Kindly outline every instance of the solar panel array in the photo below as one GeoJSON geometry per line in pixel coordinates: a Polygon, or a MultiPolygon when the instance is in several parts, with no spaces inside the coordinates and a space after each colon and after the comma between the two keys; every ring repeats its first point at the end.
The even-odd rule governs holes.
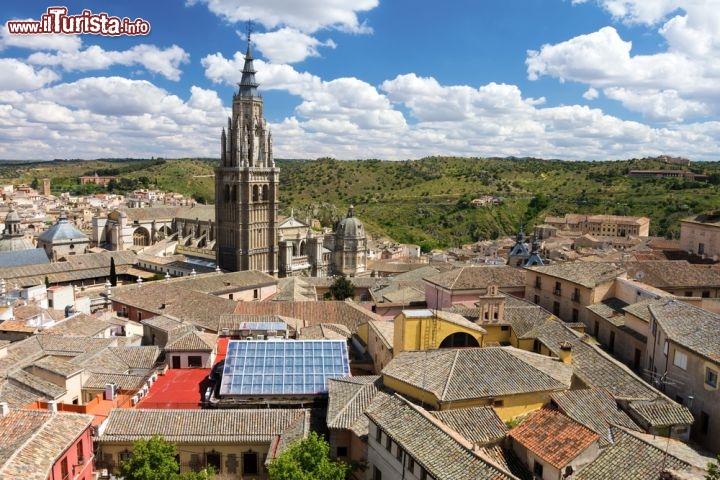
{"type": "Polygon", "coordinates": [[[341,340],[236,341],[229,341],[219,395],[323,394],[328,391],[327,378],[350,376],[350,371],[346,341],[341,340]]]}

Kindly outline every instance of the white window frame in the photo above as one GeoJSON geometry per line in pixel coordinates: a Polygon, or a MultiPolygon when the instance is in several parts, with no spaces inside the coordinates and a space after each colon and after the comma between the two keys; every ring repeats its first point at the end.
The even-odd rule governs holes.
{"type": "Polygon", "coordinates": [[[688,357],[685,353],[675,349],[673,360],[673,365],[683,370],[687,370],[687,363],[688,357]]]}

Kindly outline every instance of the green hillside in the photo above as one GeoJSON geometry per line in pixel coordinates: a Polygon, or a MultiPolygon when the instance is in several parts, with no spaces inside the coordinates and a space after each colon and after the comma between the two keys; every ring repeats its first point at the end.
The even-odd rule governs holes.
{"type": "MultiPolygon", "coordinates": [[[[470,242],[514,233],[521,221],[529,228],[542,221],[545,215],[560,215],[571,212],[648,216],[651,220],[651,234],[677,238],[679,234],[679,219],[694,213],[717,209],[720,203],[720,162],[691,164],[692,171],[709,175],[708,182],[676,178],[629,178],[627,172],[637,169],[688,169],[651,159],[596,162],[574,162],[533,159],[494,159],[433,157],[419,160],[394,162],[374,160],[340,161],[332,159],[304,160],[277,160],[281,173],[281,211],[287,215],[292,207],[299,217],[309,210],[327,226],[343,215],[351,203],[371,233],[385,235],[400,241],[420,244],[425,248],[455,246],[470,242]],[[469,201],[482,195],[502,197],[502,205],[472,208],[469,201]]],[[[218,161],[210,159],[151,159],[41,162],[1,165],[0,176],[18,183],[48,177],[52,179],[54,192],[92,193],[95,187],[79,187],[78,176],[96,174],[118,176],[110,188],[119,192],[152,187],[194,196],[201,202],[213,203],[213,168],[218,161]]]]}

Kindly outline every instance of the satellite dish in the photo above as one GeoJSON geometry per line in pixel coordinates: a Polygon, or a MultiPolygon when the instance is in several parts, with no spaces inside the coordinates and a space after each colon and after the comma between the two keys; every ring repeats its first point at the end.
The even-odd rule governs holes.
{"type": "Polygon", "coordinates": [[[643,271],[638,271],[637,273],[636,271],[635,278],[636,280],[640,281],[644,278],[645,274],[643,271]]]}

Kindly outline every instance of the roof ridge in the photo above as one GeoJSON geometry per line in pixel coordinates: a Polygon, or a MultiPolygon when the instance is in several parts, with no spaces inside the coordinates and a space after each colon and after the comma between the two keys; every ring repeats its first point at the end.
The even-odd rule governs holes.
{"type": "Polygon", "coordinates": [[[395,394],[401,401],[434,425],[444,434],[448,436],[471,454],[479,458],[513,479],[517,479],[517,477],[495,462],[490,460],[488,457],[475,450],[475,444],[468,440],[460,433],[423,408],[410,402],[401,395],[397,393],[395,394]]]}
{"type": "Polygon", "coordinates": [[[343,382],[352,385],[357,385],[361,386],[357,390],[352,396],[349,401],[346,402],[342,409],[339,410],[337,414],[332,420],[332,422],[327,423],[331,423],[338,419],[350,406],[361,393],[370,385],[374,386],[374,382],[366,384],[360,384],[348,382],[343,382]]]}
{"type": "Polygon", "coordinates": [[[447,378],[447,381],[444,387],[441,398],[437,400],[439,400],[444,399],[450,386],[451,380],[453,376],[454,372],[455,366],[459,357],[460,351],[459,349],[455,351],[455,355],[447,378]]]}

